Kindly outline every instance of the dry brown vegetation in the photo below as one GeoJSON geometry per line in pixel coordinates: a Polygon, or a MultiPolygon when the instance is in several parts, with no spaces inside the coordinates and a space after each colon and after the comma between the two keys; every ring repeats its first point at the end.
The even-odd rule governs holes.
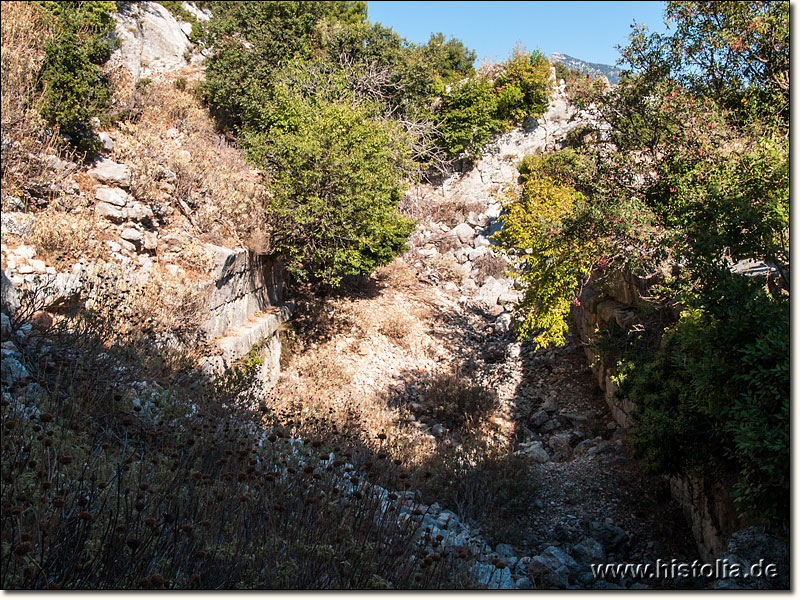
{"type": "Polygon", "coordinates": [[[406,194],[400,207],[405,214],[420,222],[443,223],[451,228],[465,222],[470,212],[480,213],[485,210],[486,205],[479,201],[466,199],[461,197],[446,199],[433,191],[429,186],[425,186],[425,191],[415,190],[406,194]]]}
{"type": "Polygon", "coordinates": [[[66,144],[55,131],[47,129],[36,108],[41,97],[37,75],[45,59],[44,48],[47,41],[53,34],[42,18],[37,6],[28,2],[10,2],[3,5],[1,25],[2,31],[2,53],[0,59],[0,112],[2,124],[2,185],[3,207],[5,211],[7,195],[18,195],[24,190],[34,190],[38,193],[47,193],[52,185],[64,179],[71,169],[52,169],[53,156],[70,157],[66,144]]]}
{"type": "Polygon", "coordinates": [[[42,256],[48,264],[63,268],[67,267],[82,258],[99,258],[103,252],[103,248],[96,243],[98,231],[96,227],[97,221],[93,213],[87,211],[77,212],[68,212],[56,209],[47,209],[37,213],[31,225],[30,233],[26,241],[32,244],[42,256]]]}
{"type": "Polygon", "coordinates": [[[476,272],[474,276],[477,285],[481,285],[490,277],[497,279],[501,278],[508,267],[507,260],[500,256],[493,256],[487,253],[477,258],[474,262],[474,271],[476,272]]]}
{"type": "MultiPolygon", "coordinates": [[[[437,551],[435,541],[417,535],[423,512],[403,490],[411,486],[407,469],[383,450],[389,442],[351,427],[335,431],[325,419],[299,417],[287,411],[257,414],[249,408],[254,398],[244,395],[248,377],[225,377],[212,384],[193,373],[185,361],[171,360],[157,349],[110,343],[91,313],[79,313],[61,328],[38,333],[21,346],[24,363],[40,384],[34,412],[23,396],[1,399],[0,415],[3,437],[0,531],[3,539],[1,581],[4,589],[87,589],[338,588],[351,589],[457,587],[464,585],[456,559],[437,551]],[[57,365],[45,359],[45,347],[59,350],[57,365]],[[369,484],[375,478],[392,485],[390,494],[369,484]],[[397,519],[399,512],[409,513],[411,519],[397,519]]],[[[36,307],[27,303],[20,313],[27,315],[36,307]]]]}
{"type": "Polygon", "coordinates": [[[418,285],[418,279],[414,270],[406,263],[401,259],[395,259],[392,263],[378,268],[373,275],[376,281],[381,285],[385,287],[400,290],[406,290],[418,285]]]}
{"type": "Polygon", "coordinates": [[[138,106],[133,118],[119,124],[115,157],[132,167],[132,193],[140,200],[147,202],[170,202],[173,209],[184,215],[194,228],[196,234],[213,243],[247,247],[258,252],[269,251],[269,237],[264,206],[266,192],[257,173],[244,161],[241,151],[234,148],[216,130],[212,120],[197,98],[191,86],[176,86],[172,80],[140,84],[134,103],[138,106]]]}
{"type": "Polygon", "coordinates": [[[424,411],[437,420],[453,428],[476,428],[489,418],[497,407],[498,399],[496,392],[473,382],[470,378],[464,376],[456,370],[435,373],[425,378],[420,381],[421,390],[420,399],[424,411]]]}
{"type": "Polygon", "coordinates": [[[455,260],[452,256],[440,254],[425,260],[425,265],[435,271],[442,280],[461,284],[468,275],[466,269],[455,260]]]}

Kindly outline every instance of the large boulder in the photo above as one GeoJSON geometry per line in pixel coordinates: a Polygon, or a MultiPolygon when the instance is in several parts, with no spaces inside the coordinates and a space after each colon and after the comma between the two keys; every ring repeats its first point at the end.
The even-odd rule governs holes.
{"type": "Polygon", "coordinates": [[[466,223],[462,223],[449,231],[448,235],[457,237],[462,244],[467,245],[471,245],[476,234],[475,229],[466,223]]]}
{"type": "Polygon", "coordinates": [[[125,2],[115,16],[117,23],[113,35],[119,44],[108,63],[113,67],[121,67],[133,75],[134,80],[178,68],[186,64],[185,54],[190,48],[187,30],[191,33],[191,28],[178,22],[164,6],[155,2],[125,2]]]}
{"type": "Polygon", "coordinates": [[[475,297],[476,301],[488,307],[496,305],[500,296],[509,291],[510,287],[509,282],[503,279],[499,279],[489,276],[484,283],[479,289],[475,297]]]}
{"type": "Polygon", "coordinates": [[[731,567],[730,577],[719,580],[712,586],[716,589],[749,589],[754,590],[789,589],[789,552],[785,543],[757,527],[750,527],[733,533],[728,542],[727,552],[719,558],[731,567]],[[737,565],[741,572],[732,572],[732,565],[737,565]]]}

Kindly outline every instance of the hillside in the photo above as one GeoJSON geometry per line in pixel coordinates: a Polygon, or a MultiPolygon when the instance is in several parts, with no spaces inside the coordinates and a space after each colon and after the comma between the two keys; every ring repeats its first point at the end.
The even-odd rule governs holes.
{"type": "Polygon", "coordinates": [[[593,63],[587,62],[559,53],[551,53],[547,59],[552,63],[559,63],[563,64],[569,68],[583,73],[587,73],[594,77],[598,77],[602,76],[606,77],[611,85],[615,85],[619,83],[620,69],[613,66],[599,63],[593,63]]]}
{"type": "Polygon", "coordinates": [[[754,28],[730,27],[741,43],[724,94],[709,86],[690,57],[668,55],[658,39],[632,38],[630,56],[659,56],[664,72],[634,62],[636,75],[611,88],[598,78],[605,66],[518,48],[503,62],[472,69],[474,54],[458,40],[434,33],[426,44],[411,44],[389,28],[368,22],[364,3],[19,2],[4,6],[2,24],[2,344],[0,578],[5,589],[788,589],[788,304],[788,55],[780,6],[751,7],[754,28]],[[766,560],[772,572],[755,577],[690,569],[680,575],[619,570],[626,565],[713,564],[718,558],[747,570],[766,560]],[[775,52],[769,71],[753,73],[745,47],[775,52]],[[553,60],[594,74],[557,79],[553,60]]]}

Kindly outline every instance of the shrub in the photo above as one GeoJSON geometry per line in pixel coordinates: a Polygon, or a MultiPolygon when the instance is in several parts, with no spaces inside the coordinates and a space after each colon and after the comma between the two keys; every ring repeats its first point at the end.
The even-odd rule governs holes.
{"type": "Polygon", "coordinates": [[[468,275],[467,271],[463,266],[458,263],[452,255],[444,255],[438,254],[435,256],[425,260],[425,265],[435,271],[438,276],[444,281],[452,282],[460,285],[468,275]]]}
{"type": "Polygon", "coordinates": [[[676,474],[700,470],[714,476],[729,471],[735,474],[734,496],[741,513],[760,522],[783,525],[788,520],[789,441],[789,323],[785,300],[776,300],[768,294],[764,286],[732,274],[725,285],[726,305],[685,311],[676,325],[666,334],[661,348],[655,352],[632,351],[623,361],[619,377],[620,395],[627,398],[637,406],[633,436],[636,451],[651,472],[676,474]]]}
{"type": "Polygon", "coordinates": [[[92,1],[79,3],[69,2],[48,2],[42,3],[54,20],[59,35],[47,41],[45,45],[46,58],[42,72],[43,92],[41,113],[50,123],[59,127],[61,132],[69,136],[73,144],[84,150],[92,149],[96,143],[89,121],[106,105],[111,96],[111,89],[100,68],[109,58],[111,51],[111,43],[108,34],[113,30],[114,22],[110,14],[116,10],[115,2],[92,1]]]}
{"type": "Polygon", "coordinates": [[[70,174],[71,169],[55,170],[47,158],[55,154],[70,158],[67,146],[56,133],[47,130],[47,125],[38,110],[42,103],[41,72],[47,58],[45,43],[54,36],[55,24],[39,6],[33,3],[17,2],[5,6],[3,10],[0,97],[0,109],[2,116],[2,192],[4,205],[6,196],[19,194],[24,190],[31,190],[43,194],[49,191],[51,187],[70,174]]]}
{"type": "Polygon", "coordinates": [[[475,77],[453,85],[452,90],[443,96],[439,110],[441,118],[438,128],[440,135],[439,144],[451,158],[464,154],[472,158],[480,156],[480,149],[490,138],[492,133],[505,130],[505,124],[496,118],[497,108],[497,99],[490,81],[484,78],[475,77]]]}
{"type": "Polygon", "coordinates": [[[515,47],[510,57],[502,65],[502,70],[493,84],[497,97],[497,108],[496,119],[518,123],[528,116],[539,117],[547,110],[552,86],[550,78],[550,66],[544,55],[537,51],[530,53],[519,47],[515,47]]]}
{"type": "Polygon", "coordinates": [[[288,268],[299,277],[337,285],[345,275],[368,274],[378,266],[389,263],[403,249],[413,224],[399,213],[397,206],[401,196],[400,181],[403,174],[407,148],[402,132],[391,122],[377,117],[367,104],[355,104],[351,98],[321,103],[284,87],[272,106],[271,123],[264,129],[248,132],[244,141],[251,159],[270,174],[272,193],[269,211],[276,220],[274,245],[276,250],[288,258],[288,268]]]}
{"type": "Polygon", "coordinates": [[[571,244],[559,243],[559,233],[564,226],[562,221],[571,215],[585,199],[580,193],[548,177],[541,178],[532,173],[522,175],[523,183],[521,191],[507,202],[502,217],[502,228],[495,236],[506,250],[519,253],[516,267],[520,269],[519,280],[522,284],[524,296],[519,308],[524,318],[519,325],[519,339],[530,337],[537,346],[544,347],[551,343],[562,343],[567,330],[566,318],[579,280],[590,269],[592,256],[591,244],[578,241],[571,244]]]}
{"type": "Polygon", "coordinates": [[[501,256],[496,256],[486,253],[475,260],[473,265],[474,277],[476,284],[480,286],[490,277],[497,279],[503,277],[508,265],[506,259],[501,256]]]}
{"type": "Polygon", "coordinates": [[[64,267],[73,264],[82,258],[96,257],[103,251],[98,248],[99,244],[93,239],[95,230],[96,222],[93,216],[85,213],[66,212],[54,210],[48,210],[37,213],[32,225],[29,240],[32,245],[42,254],[46,257],[47,262],[64,267]]]}
{"type": "Polygon", "coordinates": [[[462,428],[475,428],[492,415],[497,406],[498,400],[496,392],[473,382],[456,371],[437,373],[419,382],[420,392],[420,401],[426,414],[446,425],[462,428]]]}
{"type": "Polygon", "coordinates": [[[450,451],[435,454],[423,465],[432,474],[424,483],[421,490],[424,501],[437,501],[455,512],[466,522],[480,523],[488,542],[493,545],[499,543],[525,544],[529,517],[530,501],[537,496],[536,484],[529,471],[529,462],[525,458],[511,454],[508,449],[498,448],[479,439],[471,438],[455,445],[450,451]]]}
{"type": "Polygon", "coordinates": [[[389,313],[383,317],[379,324],[378,329],[380,333],[396,343],[402,344],[412,329],[414,321],[408,314],[398,309],[389,313]]]}

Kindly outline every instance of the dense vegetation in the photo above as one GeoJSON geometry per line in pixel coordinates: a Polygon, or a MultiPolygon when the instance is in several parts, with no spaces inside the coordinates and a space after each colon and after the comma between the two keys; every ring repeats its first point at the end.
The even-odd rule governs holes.
{"type": "Polygon", "coordinates": [[[107,1],[73,2],[40,2],[46,12],[46,20],[53,22],[50,26],[56,34],[49,38],[45,45],[46,59],[42,67],[41,80],[43,91],[41,113],[51,125],[57,125],[61,133],[70,137],[74,145],[82,149],[91,149],[95,141],[89,119],[98,115],[111,98],[111,88],[100,68],[108,59],[112,50],[112,43],[108,35],[113,30],[114,22],[110,14],[116,10],[116,3],[107,1]]]}
{"type": "Polygon", "coordinates": [[[787,2],[700,3],[671,1],[666,10],[673,34],[649,34],[637,26],[622,54],[630,70],[624,71],[619,86],[606,91],[589,86],[573,90],[573,102],[595,113],[597,123],[570,136],[575,147],[522,163],[522,192],[510,198],[502,240],[511,248],[524,251],[523,336],[533,333],[540,344],[561,339],[569,306],[588,279],[600,287],[624,269],[639,274],[661,273],[661,283],[644,308],[650,316],[646,333],[633,331],[614,342],[621,390],[639,406],[633,440],[646,465],[656,472],[683,473],[702,468],[733,473],[740,512],[759,522],[787,523],[788,505],[789,302],[788,297],[789,238],[788,109],[789,11],[787,2]],[[746,259],[765,262],[773,268],[769,284],[731,272],[732,264],[746,259]],[[534,230],[543,236],[532,239],[525,233],[534,230]]]}
{"type": "Polygon", "coordinates": [[[538,116],[548,107],[549,67],[542,54],[518,50],[493,74],[476,75],[473,66],[475,55],[460,42],[435,33],[425,45],[411,44],[385,26],[367,22],[365,2],[243,2],[214,5],[214,17],[196,36],[198,43],[215,47],[208,61],[203,94],[214,116],[237,136],[253,162],[269,175],[274,195],[266,222],[272,236],[272,250],[288,258],[288,267],[299,277],[337,284],[344,275],[367,273],[391,260],[403,247],[412,225],[397,211],[404,181],[446,167],[449,160],[465,155],[474,157],[493,133],[503,131],[529,115],[538,116]]]}

